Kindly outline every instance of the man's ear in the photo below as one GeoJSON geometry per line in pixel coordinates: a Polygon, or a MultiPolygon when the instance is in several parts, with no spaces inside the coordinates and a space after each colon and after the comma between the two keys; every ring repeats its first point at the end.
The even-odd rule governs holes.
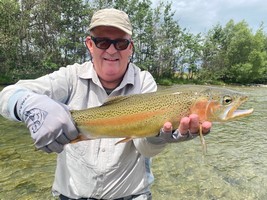
{"type": "Polygon", "coordinates": [[[132,40],[130,44],[131,46],[132,54],[134,51],[134,42],[132,40]]]}
{"type": "Polygon", "coordinates": [[[130,46],[131,44],[131,53],[130,58],[131,60],[135,51],[135,47],[133,42],[132,40],[130,46]]]}
{"type": "Polygon", "coordinates": [[[90,36],[87,36],[85,42],[86,45],[91,55],[92,55],[93,51],[93,47],[92,49],[93,45],[93,41],[92,41],[90,36]]]}

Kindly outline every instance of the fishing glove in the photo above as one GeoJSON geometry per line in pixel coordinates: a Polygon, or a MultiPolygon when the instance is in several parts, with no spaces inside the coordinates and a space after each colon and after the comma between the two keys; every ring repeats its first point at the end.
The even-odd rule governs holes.
{"type": "Polygon", "coordinates": [[[155,137],[150,137],[146,139],[151,143],[155,144],[172,143],[179,142],[183,141],[190,140],[198,136],[198,134],[191,134],[188,130],[188,133],[184,135],[181,134],[178,129],[177,129],[173,131],[164,131],[163,128],[161,128],[159,134],[155,137]]]}
{"type": "Polygon", "coordinates": [[[23,92],[23,94],[18,100],[14,111],[17,118],[18,118],[26,124],[28,129],[30,130],[31,136],[35,142],[35,146],[40,149],[48,153],[55,152],[59,153],[63,150],[64,144],[66,144],[78,137],[78,132],[71,117],[68,107],[65,105],[57,102],[45,95],[42,95],[26,91],[28,92],[23,92]]]}
{"type": "Polygon", "coordinates": [[[180,142],[183,141],[192,139],[198,136],[198,134],[191,134],[188,130],[187,134],[181,134],[178,129],[177,129],[173,131],[164,131],[162,127],[161,129],[158,137],[160,137],[165,141],[168,143],[180,142]]]}

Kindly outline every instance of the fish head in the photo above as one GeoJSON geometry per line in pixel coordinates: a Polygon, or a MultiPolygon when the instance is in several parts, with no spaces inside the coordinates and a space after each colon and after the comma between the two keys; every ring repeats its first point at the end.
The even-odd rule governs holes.
{"type": "Polygon", "coordinates": [[[201,122],[205,121],[218,122],[228,121],[232,120],[249,115],[253,112],[253,108],[240,110],[239,108],[242,104],[248,100],[248,96],[242,93],[235,91],[227,89],[221,88],[210,88],[200,93],[202,93],[194,105],[192,109],[192,113],[198,114],[201,122]]]}

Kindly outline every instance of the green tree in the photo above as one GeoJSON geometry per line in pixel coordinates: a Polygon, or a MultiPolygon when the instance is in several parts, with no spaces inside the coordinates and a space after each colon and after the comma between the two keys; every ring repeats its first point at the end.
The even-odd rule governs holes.
{"type": "Polygon", "coordinates": [[[62,56],[64,61],[63,63],[64,65],[69,64],[75,62],[82,62],[86,60],[86,50],[84,44],[85,39],[87,30],[89,25],[89,20],[92,13],[88,5],[84,4],[82,0],[74,0],[72,1],[61,1],[61,7],[60,12],[61,16],[60,25],[60,32],[61,32],[59,40],[59,47],[62,52],[62,56]]]}
{"type": "Polygon", "coordinates": [[[19,37],[18,33],[20,29],[19,18],[20,11],[19,8],[19,4],[14,0],[1,0],[0,3],[0,60],[1,64],[0,73],[2,78],[8,74],[12,68],[16,66],[16,64],[15,60],[17,59],[18,55],[18,51],[19,37]]]}
{"type": "Polygon", "coordinates": [[[224,76],[224,72],[226,64],[226,55],[227,43],[226,41],[227,35],[225,31],[221,25],[218,24],[215,26],[210,30],[208,32],[204,40],[202,58],[202,69],[200,78],[203,79],[207,82],[217,80],[222,80],[224,76]]]}
{"type": "Polygon", "coordinates": [[[167,3],[164,7],[163,14],[163,21],[160,28],[160,35],[158,35],[159,39],[158,49],[160,73],[159,76],[163,76],[167,78],[173,78],[174,73],[173,73],[175,68],[177,68],[177,58],[178,60],[177,53],[177,48],[179,47],[181,36],[181,31],[180,27],[173,17],[175,13],[175,12],[172,11],[172,5],[171,3],[167,3]]]}
{"type": "Polygon", "coordinates": [[[133,39],[135,47],[135,53],[132,59],[138,66],[151,72],[156,79],[185,79],[193,80],[197,78],[209,82],[219,81],[233,83],[267,83],[267,38],[262,25],[254,34],[246,22],[242,21],[236,24],[231,19],[224,28],[219,24],[213,27],[204,37],[200,34],[195,35],[180,27],[178,22],[174,20],[174,13],[171,2],[159,1],[157,6],[153,9],[151,0],[84,0],[63,1],[49,0],[23,0],[19,1],[13,0],[0,0],[0,47],[1,77],[8,76],[15,79],[36,77],[40,75],[57,69],[62,66],[76,62],[83,62],[89,57],[84,44],[84,40],[87,35],[87,30],[92,13],[98,9],[112,7],[123,10],[129,14],[134,30],[133,39]]]}
{"type": "Polygon", "coordinates": [[[180,52],[179,63],[179,70],[180,74],[179,78],[182,79],[186,77],[188,78],[186,79],[196,79],[198,75],[200,69],[202,52],[202,48],[201,43],[202,39],[201,34],[194,35],[185,31],[184,31],[182,35],[182,44],[179,48],[180,52]]]}
{"type": "Polygon", "coordinates": [[[250,53],[248,59],[252,66],[252,74],[253,80],[251,80],[255,83],[267,83],[267,36],[264,32],[263,30],[263,26],[256,31],[256,32],[253,38],[253,49],[250,53]]]}
{"type": "Polygon", "coordinates": [[[261,77],[261,70],[266,60],[266,51],[263,51],[263,45],[264,37],[260,30],[254,35],[246,22],[242,20],[242,22],[236,24],[234,28],[234,33],[228,48],[227,55],[229,65],[228,72],[227,76],[230,82],[245,83],[252,83],[261,77]]]}
{"type": "Polygon", "coordinates": [[[207,80],[217,80],[229,83],[240,83],[244,84],[264,82],[266,75],[266,45],[264,45],[266,40],[262,27],[254,34],[247,23],[244,21],[235,24],[233,20],[230,20],[223,29],[220,25],[215,26],[212,30],[209,31],[205,39],[203,54],[203,60],[201,77],[207,80]]]}

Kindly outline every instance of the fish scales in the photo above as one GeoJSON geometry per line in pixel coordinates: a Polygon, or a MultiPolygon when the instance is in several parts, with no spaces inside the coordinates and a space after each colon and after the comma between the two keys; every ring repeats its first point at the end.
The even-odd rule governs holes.
{"type": "Polygon", "coordinates": [[[184,86],[164,90],[157,92],[125,96],[115,97],[111,98],[101,106],[78,111],[72,111],[72,116],[80,132],[86,134],[90,138],[103,138],[107,137],[118,138],[131,138],[148,137],[157,135],[164,123],[168,121],[172,123],[174,129],[178,128],[180,119],[193,113],[198,114],[201,122],[206,120],[213,121],[225,121],[250,114],[254,110],[244,110],[238,114],[234,113],[241,103],[247,100],[248,97],[238,92],[222,88],[198,86],[184,86]]]}
{"type": "MultiPolygon", "coordinates": [[[[167,121],[171,121],[175,122],[178,121],[179,115],[187,115],[190,111],[186,105],[187,104],[181,104],[168,96],[160,95],[154,93],[150,94],[146,94],[139,96],[134,95],[127,98],[125,98],[121,101],[116,103],[106,104],[100,107],[96,108],[90,108],[87,114],[87,110],[81,113],[80,118],[76,118],[73,116],[74,119],[83,131],[82,126],[88,126],[87,130],[91,137],[97,137],[94,133],[100,134],[108,137],[110,132],[112,135],[114,131],[118,137],[124,137],[126,133],[128,137],[141,137],[144,135],[151,136],[156,135],[163,124],[167,121]],[[149,127],[149,135],[147,130],[149,127]],[[162,100],[158,101],[160,97],[162,100]],[[172,119],[176,117],[176,120],[172,119]],[[176,110],[179,108],[179,111],[176,110]],[[178,104],[180,105],[178,108],[178,104]]],[[[174,124],[175,127],[179,125],[174,124]]]]}

